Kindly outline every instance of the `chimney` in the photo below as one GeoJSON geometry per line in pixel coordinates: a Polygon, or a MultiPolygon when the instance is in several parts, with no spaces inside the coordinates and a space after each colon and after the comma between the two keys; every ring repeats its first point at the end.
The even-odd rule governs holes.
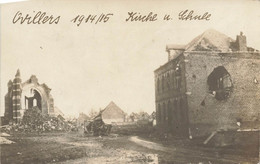
{"type": "Polygon", "coordinates": [[[237,35],[236,42],[238,51],[247,51],[247,47],[246,36],[243,35],[243,32],[240,32],[240,35],[237,35]]]}
{"type": "Polygon", "coordinates": [[[175,45],[166,45],[166,51],[168,54],[168,61],[172,60],[176,58],[185,51],[185,45],[177,45],[173,44],[175,45]]]}

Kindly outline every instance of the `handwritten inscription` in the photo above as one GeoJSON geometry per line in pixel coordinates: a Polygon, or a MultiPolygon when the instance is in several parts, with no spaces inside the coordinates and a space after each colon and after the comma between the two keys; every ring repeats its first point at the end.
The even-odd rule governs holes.
{"type": "Polygon", "coordinates": [[[126,22],[129,21],[138,21],[142,22],[155,21],[157,20],[157,14],[153,14],[153,12],[151,12],[147,15],[141,15],[140,13],[134,12],[128,12],[128,19],[127,17],[126,22]]]}
{"type": "Polygon", "coordinates": [[[113,17],[113,14],[112,13],[104,14],[103,13],[98,16],[99,15],[79,15],[72,19],[71,22],[76,23],[78,27],[79,26],[80,26],[81,23],[94,23],[96,24],[101,22],[105,23],[109,20],[112,15],[113,17]]]}
{"type": "MultiPolygon", "coordinates": [[[[125,22],[140,22],[144,23],[149,22],[155,22],[159,20],[168,21],[172,21],[176,20],[183,21],[209,21],[212,15],[208,12],[202,13],[195,12],[194,10],[182,10],[177,16],[177,20],[176,17],[169,14],[162,15],[158,15],[158,14],[153,12],[145,13],[136,12],[130,11],[132,12],[127,12],[127,16],[125,20],[125,22]]],[[[17,11],[12,19],[12,23],[15,24],[58,24],[61,18],[61,16],[56,16],[40,11],[37,12],[33,11],[33,14],[24,14],[20,11],[17,11]]],[[[79,26],[84,23],[85,24],[93,24],[106,23],[111,20],[111,18],[115,15],[112,13],[103,13],[99,14],[95,14],[77,15],[69,21],[78,26],[79,26]]]]}
{"type": "Polygon", "coordinates": [[[23,15],[22,12],[18,11],[15,15],[12,21],[14,25],[16,23],[25,24],[23,23],[28,24],[43,24],[47,23],[51,24],[55,23],[53,24],[58,24],[60,19],[60,16],[55,17],[52,15],[48,16],[45,12],[38,11],[37,13],[33,12],[34,14],[34,16],[30,16],[29,14],[23,15]]]}
{"type": "Polygon", "coordinates": [[[211,14],[210,14],[207,12],[206,12],[202,15],[194,14],[194,11],[193,10],[189,11],[190,10],[183,10],[185,11],[181,11],[179,14],[179,20],[204,20],[209,21],[211,16],[211,14]]]}

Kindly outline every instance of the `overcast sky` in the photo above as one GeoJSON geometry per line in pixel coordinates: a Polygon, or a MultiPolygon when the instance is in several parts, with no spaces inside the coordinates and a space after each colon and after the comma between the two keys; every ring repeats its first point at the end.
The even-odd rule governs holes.
{"type": "Polygon", "coordinates": [[[78,116],[79,111],[87,113],[92,109],[106,108],[110,101],[113,101],[127,113],[136,112],[142,110],[150,113],[155,110],[154,79],[153,71],[167,61],[166,44],[186,44],[198,35],[211,28],[221,32],[234,39],[242,30],[247,37],[248,45],[260,50],[260,1],[231,1],[193,1],[141,1],[116,1],[112,2],[102,1],[89,2],[83,1],[63,1],[37,1],[3,4],[1,8],[1,116],[4,112],[4,96],[7,92],[7,82],[15,76],[16,70],[20,68],[22,81],[26,81],[32,74],[37,76],[40,83],[46,83],[52,90],[55,105],[62,110],[64,114],[78,116]],[[12,20],[17,11],[21,11],[24,17],[27,13],[33,16],[39,11],[47,12],[47,15],[61,16],[58,24],[35,25],[31,24],[13,24],[12,20]],[[83,23],[78,27],[70,21],[78,15],[100,14],[114,13],[108,22],[95,24],[83,23]],[[211,15],[210,21],[178,21],[178,13],[185,9],[194,10],[195,14],[203,14],[208,11],[211,15]],[[158,21],[141,23],[125,21],[131,11],[146,15],[150,12],[157,13],[158,21]],[[173,20],[168,22],[161,20],[166,13],[172,15],[173,20]]]}

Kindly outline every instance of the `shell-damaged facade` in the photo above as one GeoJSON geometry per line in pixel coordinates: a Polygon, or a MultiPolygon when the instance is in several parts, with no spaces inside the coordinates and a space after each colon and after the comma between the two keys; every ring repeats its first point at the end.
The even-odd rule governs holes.
{"type": "Polygon", "coordinates": [[[15,123],[19,123],[21,120],[23,116],[24,111],[33,107],[36,106],[41,110],[43,114],[54,115],[54,100],[51,95],[50,93],[51,89],[45,84],[39,84],[37,79],[35,75],[32,75],[29,80],[26,81],[22,83],[22,81],[20,75],[20,71],[18,70],[13,81],[10,80],[8,83],[8,92],[5,97],[5,117],[8,121],[12,121],[11,120],[15,123]]]}
{"type": "Polygon", "coordinates": [[[208,30],[197,37],[186,45],[167,45],[166,50],[168,53],[168,62],[154,71],[155,77],[155,89],[156,117],[158,128],[163,131],[178,135],[193,136],[206,135],[217,129],[229,129],[238,128],[238,122],[244,125],[250,122],[259,122],[260,118],[259,114],[260,108],[260,53],[259,51],[247,46],[246,38],[242,33],[234,40],[219,32],[214,30],[208,30]]]}

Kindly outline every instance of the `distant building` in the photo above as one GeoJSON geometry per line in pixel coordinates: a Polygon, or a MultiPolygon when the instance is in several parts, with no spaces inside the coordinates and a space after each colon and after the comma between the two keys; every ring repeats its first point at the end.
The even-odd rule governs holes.
{"type": "Polygon", "coordinates": [[[90,117],[84,113],[82,111],[79,115],[79,116],[77,120],[77,125],[80,126],[84,125],[84,122],[90,120],[90,117]]]}
{"type": "Polygon", "coordinates": [[[126,117],[126,113],[120,108],[112,101],[106,108],[100,111],[101,116],[103,120],[105,123],[109,123],[110,125],[110,123],[125,122],[126,117]]]}
{"type": "Polygon", "coordinates": [[[142,111],[138,113],[136,113],[132,112],[129,116],[129,120],[130,122],[134,122],[142,120],[150,120],[152,117],[152,115],[150,115],[146,112],[142,111]]]}
{"type": "Polygon", "coordinates": [[[55,115],[54,103],[54,99],[50,93],[51,90],[45,83],[41,84],[38,83],[38,80],[35,75],[32,75],[28,81],[22,82],[19,69],[17,72],[13,81],[11,79],[8,83],[8,92],[5,96],[5,111],[4,115],[8,122],[12,120],[15,123],[19,123],[21,120],[23,116],[24,111],[33,107],[36,106],[41,110],[43,114],[54,115],[55,115]]]}
{"type": "Polygon", "coordinates": [[[178,135],[186,136],[190,135],[197,136],[207,134],[217,129],[224,128],[236,128],[238,119],[244,122],[259,120],[260,98],[259,92],[260,88],[259,80],[260,80],[260,52],[246,45],[246,38],[242,33],[234,40],[219,32],[214,30],[207,30],[186,45],[167,45],[166,50],[168,54],[168,62],[154,71],[155,79],[156,122],[159,129],[163,131],[178,135]]]}

